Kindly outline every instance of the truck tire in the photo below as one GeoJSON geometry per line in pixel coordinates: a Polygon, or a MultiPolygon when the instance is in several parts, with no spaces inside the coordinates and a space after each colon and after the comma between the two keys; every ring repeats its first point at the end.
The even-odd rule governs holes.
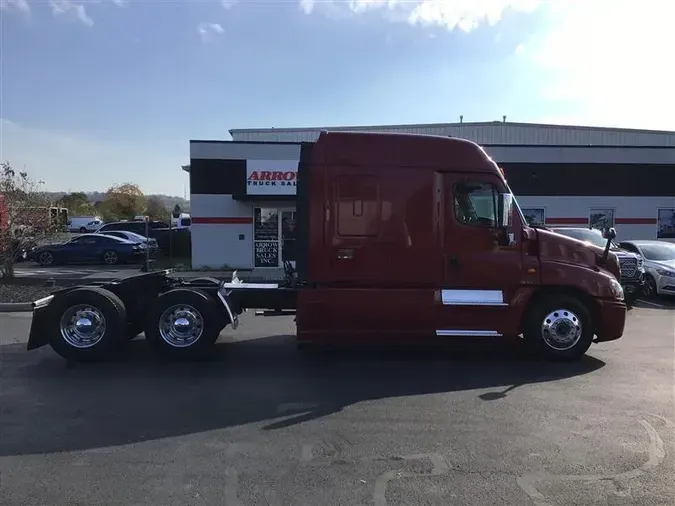
{"type": "Polygon", "coordinates": [[[50,343],[55,352],[67,360],[78,361],[90,361],[117,358],[121,353],[127,340],[125,329],[126,323],[126,312],[123,302],[113,293],[100,287],[81,287],[54,298],[52,312],[53,317],[50,343]]]}
{"type": "Polygon", "coordinates": [[[146,338],[155,351],[165,358],[177,360],[191,360],[205,358],[212,348],[222,329],[222,319],[216,302],[204,292],[198,289],[178,288],[163,294],[158,297],[149,314],[145,329],[146,338]]]}
{"type": "Polygon", "coordinates": [[[542,300],[534,303],[526,315],[523,327],[523,334],[526,347],[539,356],[549,359],[562,361],[578,359],[584,355],[592,343],[594,332],[590,312],[584,303],[575,297],[563,294],[555,294],[546,297],[542,300]]]}
{"type": "Polygon", "coordinates": [[[635,292],[630,294],[625,295],[624,300],[625,304],[630,308],[634,306],[638,299],[640,294],[639,292],[635,292]]]}

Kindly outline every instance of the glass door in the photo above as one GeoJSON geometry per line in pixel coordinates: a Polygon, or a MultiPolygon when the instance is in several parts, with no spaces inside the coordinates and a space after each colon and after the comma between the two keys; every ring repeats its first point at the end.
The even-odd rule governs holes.
{"type": "Polygon", "coordinates": [[[279,247],[280,231],[279,210],[275,208],[268,208],[256,207],[254,210],[254,268],[277,268],[280,264],[280,249],[279,247]]]}

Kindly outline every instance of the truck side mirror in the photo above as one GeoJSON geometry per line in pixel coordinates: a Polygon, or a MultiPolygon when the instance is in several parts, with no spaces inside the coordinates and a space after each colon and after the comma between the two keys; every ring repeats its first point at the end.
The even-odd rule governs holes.
{"type": "Polygon", "coordinates": [[[607,241],[603,254],[601,262],[604,266],[606,263],[611,246],[613,241],[616,237],[616,230],[613,228],[609,228],[604,232],[604,237],[607,241]]]}

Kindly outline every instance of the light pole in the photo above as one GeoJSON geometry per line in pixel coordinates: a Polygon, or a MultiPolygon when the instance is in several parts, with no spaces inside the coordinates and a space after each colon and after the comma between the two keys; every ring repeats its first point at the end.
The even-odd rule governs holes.
{"type": "Polygon", "coordinates": [[[149,220],[148,215],[144,216],[145,228],[145,242],[146,246],[145,251],[145,272],[150,272],[150,267],[149,244],[149,220]]]}

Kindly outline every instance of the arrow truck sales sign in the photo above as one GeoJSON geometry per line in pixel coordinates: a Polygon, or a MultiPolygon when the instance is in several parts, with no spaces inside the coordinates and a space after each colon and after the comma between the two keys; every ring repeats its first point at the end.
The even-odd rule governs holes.
{"type": "Polygon", "coordinates": [[[295,195],[297,178],[298,160],[247,160],[246,177],[247,195],[268,195],[272,197],[282,195],[295,195]]]}

